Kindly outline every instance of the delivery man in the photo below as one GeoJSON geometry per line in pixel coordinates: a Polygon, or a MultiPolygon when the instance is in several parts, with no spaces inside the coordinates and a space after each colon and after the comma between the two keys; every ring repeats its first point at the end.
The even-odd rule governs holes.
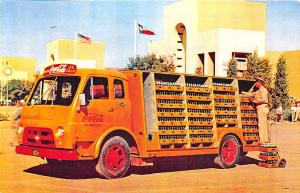
{"type": "Polygon", "coordinates": [[[260,140],[261,143],[268,143],[270,142],[269,138],[268,129],[267,116],[269,112],[268,101],[268,91],[264,85],[264,79],[257,77],[256,80],[256,86],[258,90],[257,90],[254,92],[250,93],[246,93],[247,96],[249,96],[249,101],[250,101],[256,104],[256,108],[258,117],[258,124],[260,140]]]}

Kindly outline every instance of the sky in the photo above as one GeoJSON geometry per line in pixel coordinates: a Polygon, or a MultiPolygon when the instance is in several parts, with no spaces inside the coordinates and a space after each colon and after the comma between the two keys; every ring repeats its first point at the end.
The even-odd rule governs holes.
{"type": "MultiPolygon", "coordinates": [[[[26,1],[0,0],[0,56],[31,57],[37,60],[38,65],[46,63],[46,46],[48,42],[58,39],[75,39],[75,32],[91,37],[94,42],[100,41],[105,43],[105,67],[122,67],[126,66],[129,57],[133,56],[134,34],[134,19],[146,28],[156,32],[155,36],[138,35],[137,42],[137,54],[143,55],[147,54],[147,46],[149,41],[154,40],[159,40],[163,38],[163,7],[171,3],[175,2],[175,0],[153,0],[143,1],[139,0],[121,1],[58,1],[26,1]]],[[[266,44],[268,50],[289,50],[300,49],[300,1],[274,1],[267,1],[267,25],[266,44]]]]}

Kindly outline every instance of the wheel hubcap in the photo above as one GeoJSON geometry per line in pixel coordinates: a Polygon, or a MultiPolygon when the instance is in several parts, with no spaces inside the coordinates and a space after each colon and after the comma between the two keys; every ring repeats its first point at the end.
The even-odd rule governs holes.
{"type": "Polygon", "coordinates": [[[107,152],[105,156],[105,159],[107,166],[108,169],[114,172],[117,172],[122,169],[125,164],[126,157],[126,153],[124,148],[120,145],[118,145],[116,144],[109,147],[107,152]]]}
{"type": "Polygon", "coordinates": [[[233,140],[229,140],[225,142],[222,148],[221,152],[223,161],[227,164],[229,165],[233,163],[235,161],[237,154],[237,143],[233,140]]]}

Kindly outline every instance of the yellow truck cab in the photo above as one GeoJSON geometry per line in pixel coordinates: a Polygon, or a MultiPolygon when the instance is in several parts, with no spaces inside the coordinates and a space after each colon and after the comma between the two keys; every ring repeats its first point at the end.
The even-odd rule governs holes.
{"type": "Polygon", "coordinates": [[[41,157],[47,159],[49,164],[56,160],[62,161],[97,160],[96,169],[100,176],[108,178],[116,178],[124,176],[130,165],[141,165],[161,157],[213,154],[219,159],[222,168],[229,168],[235,165],[239,157],[250,151],[257,150],[259,142],[256,111],[252,103],[239,94],[243,91],[253,91],[255,81],[251,80],[237,79],[191,75],[138,71],[116,71],[92,69],[77,69],[75,65],[69,64],[55,64],[46,68],[44,74],[37,80],[27,101],[23,108],[18,130],[18,139],[19,145],[15,148],[18,154],[41,157]]]}

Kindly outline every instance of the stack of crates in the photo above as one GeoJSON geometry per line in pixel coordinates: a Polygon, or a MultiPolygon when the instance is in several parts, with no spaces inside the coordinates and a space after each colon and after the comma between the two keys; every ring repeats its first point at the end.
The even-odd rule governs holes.
{"type": "Polygon", "coordinates": [[[240,97],[241,121],[242,121],[243,136],[245,141],[249,144],[253,143],[254,142],[258,142],[259,140],[258,120],[256,111],[254,103],[250,102],[248,98],[242,95],[240,97]]]}
{"type": "Polygon", "coordinates": [[[179,148],[184,146],[188,143],[187,138],[186,122],[185,118],[186,114],[185,109],[186,108],[185,99],[183,94],[184,90],[184,86],[182,86],[175,82],[171,82],[155,80],[156,100],[157,109],[158,127],[159,137],[160,143],[162,148],[172,148],[170,147],[179,148]]]}
{"type": "Polygon", "coordinates": [[[161,149],[169,149],[176,148],[180,149],[189,148],[195,149],[205,147],[214,147],[219,130],[243,130],[244,135],[244,139],[249,144],[259,140],[255,107],[245,98],[240,98],[239,93],[244,92],[252,92],[256,81],[229,78],[189,75],[149,72],[143,72],[144,102],[145,107],[148,145],[150,150],[161,149]]]}
{"type": "Polygon", "coordinates": [[[236,99],[236,92],[237,90],[232,79],[213,79],[213,91],[214,97],[215,117],[217,129],[226,127],[237,128],[238,126],[238,115],[236,99]]]}
{"type": "Polygon", "coordinates": [[[188,116],[188,121],[189,135],[190,143],[191,147],[208,146],[212,145],[214,141],[213,128],[213,116],[212,112],[213,108],[212,99],[212,89],[208,86],[210,85],[203,83],[206,82],[202,80],[195,83],[186,82],[186,96],[188,116]]]}
{"type": "Polygon", "coordinates": [[[278,163],[280,158],[278,152],[278,147],[277,149],[276,145],[270,144],[262,144],[260,148],[259,147],[260,152],[259,159],[260,159],[259,166],[261,167],[272,168],[276,168],[278,167],[278,163]]]}

